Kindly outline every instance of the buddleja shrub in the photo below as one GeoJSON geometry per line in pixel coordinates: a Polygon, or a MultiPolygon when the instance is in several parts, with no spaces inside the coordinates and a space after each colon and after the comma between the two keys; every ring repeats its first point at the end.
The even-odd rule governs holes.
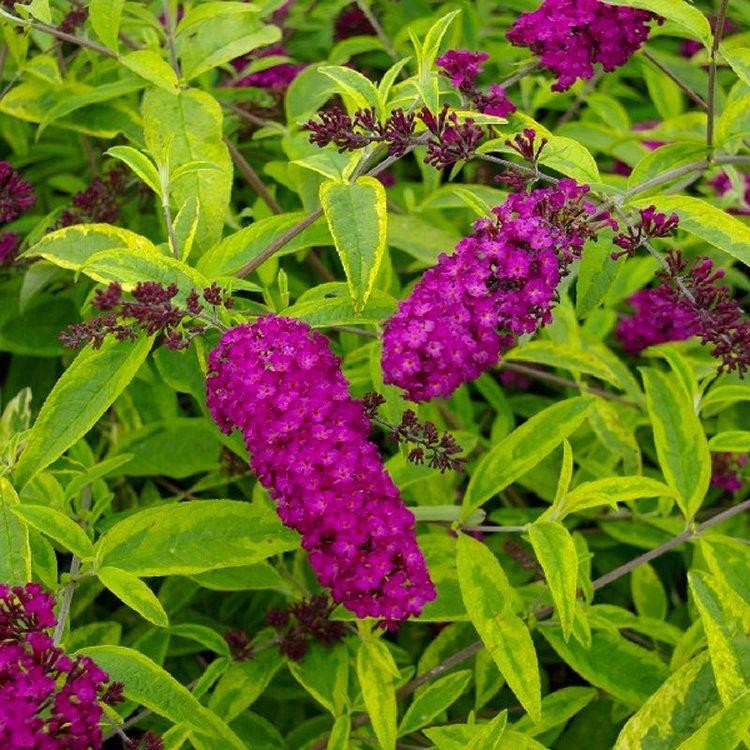
{"type": "Polygon", "coordinates": [[[280,750],[413,749],[470,750],[729,750],[747,743],[750,729],[750,411],[750,321],[743,312],[750,290],[750,6],[741,0],[693,3],[678,0],[466,2],[306,0],[239,2],[2,1],[0,59],[0,364],[0,747],[12,749],[170,748],[280,750]]]}

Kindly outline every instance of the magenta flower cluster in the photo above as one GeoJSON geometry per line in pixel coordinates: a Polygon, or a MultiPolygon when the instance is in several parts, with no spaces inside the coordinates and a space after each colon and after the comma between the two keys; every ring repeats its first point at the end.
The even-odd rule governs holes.
{"type": "Polygon", "coordinates": [[[501,117],[505,117],[515,111],[516,107],[507,97],[503,88],[497,84],[493,84],[486,92],[481,91],[475,84],[475,79],[483,70],[482,63],[486,61],[489,57],[487,53],[467,50],[449,50],[436,61],[443,74],[450,79],[451,84],[471,100],[479,111],[485,114],[501,117]]]}
{"type": "Polygon", "coordinates": [[[235,426],[243,433],[254,473],[276,501],[281,521],[300,532],[310,563],[322,585],[329,587],[334,600],[345,605],[358,617],[378,617],[390,626],[418,613],[436,594],[414,533],[414,520],[383,466],[376,446],[368,440],[369,424],[362,403],[351,398],[337,358],[331,353],[327,340],[303,322],[269,315],[226,332],[210,356],[207,384],[207,405],[218,426],[228,434],[235,426]]]}
{"type": "MultiPolygon", "coordinates": [[[[102,735],[99,724],[102,714],[100,700],[108,698],[107,689],[108,675],[87,657],[69,657],[55,645],[46,630],[55,626],[54,598],[38,584],[30,583],[24,586],[11,587],[0,584],[0,745],[4,748],[34,748],[38,750],[88,750],[102,748],[102,735]]],[[[120,696],[119,684],[113,684],[110,694],[120,696]]]]}
{"type": "Polygon", "coordinates": [[[634,356],[647,347],[672,341],[686,340],[698,332],[696,315],[693,310],[673,305],[672,293],[667,293],[664,286],[640,290],[627,300],[635,314],[621,318],[616,329],[616,334],[620,340],[625,351],[634,356]]]}
{"type": "Polygon", "coordinates": [[[557,82],[551,87],[557,91],[565,91],[578,79],[590,79],[594,74],[594,65],[599,62],[606,71],[611,71],[624,64],[644,43],[648,37],[650,20],[661,20],[653,13],[637,9],[610,5],[594,0],[545,0],[537,10],[522,14],[506,35],[511,44],[528,48],[539,57],[542,64],[557,75],[557,82]]]}
{"type": "Polygon", "coordinates": [[[401,387],[412,401],[425,401],[435,397],[447,397],[462,383],[471,381],[497,362],[501,354],[512,346],[517,336],[532,332],[549,323],[559,281],[570,263],[579,256],[586,237],[593,233],[591,219],[597,219],[595,206],[583,199],[589,188],[564,178],[555,187],[510,195],[502,205],[493,209],[494,218],[477,221],[473,233],[461,241],[452,255],[441,255],[437,265],[427,271],[407,299],[400,302],[397,313],[386,322],[383,337],[383,369],[385,382],[401,387]]]}
{"type": "MultiPolygon", "coordinates": [[[[18,172],[8,162],[0,161],[0,224],[6,224],[13,221],[35,205],[36,199],[31,184],[21,178],[18,172]]],[[[2,232],[0,236],[0,267],[8,267],[14,263],[17,255],[19,244],[19,235],[15,232],[2,232]]]]}

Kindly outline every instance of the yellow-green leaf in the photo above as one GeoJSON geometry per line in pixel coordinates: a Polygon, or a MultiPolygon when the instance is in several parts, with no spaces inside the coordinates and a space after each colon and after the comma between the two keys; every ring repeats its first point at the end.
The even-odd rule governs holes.
{"type": "Polygon", "coordinates": [[[152,591],[141,579],[126,571],[117,568],[104,566],[97,570],[97,574],[102,584],[124,603],[150,622],[160,627],[167,627],[169,623],[168,617],[162,605],[152,591]]]}
{"type": "Polygon", "coordinates": [[[646,403],[651,421],[659,464],[667,482],[678,493],[677,501],[686,519],[691,519],[702,504],[710,482],[711,464],[708,446],[703,427],[685,393],[684,389],[665,374],[653,368],[643,368],[642,373],[646,395],[646,403]]]}
{"type": "Polygon", "coordinates": [[[29,525],[53,539],[64,548],[81,558],[87,558],[93,556],[93,544],[79,525],[70,518],[59,511],[47,506],[25,504],[13,506],[10,510],[29,525]]]}
{"type": "Polygon", "coordinates": [[[540,521],[528,526],[529,538],[537,558],[542,567],[561,623],[564,636],[567,640],[572,631],[576,605],[578,566],[578,557],[574,541],[568,530],[560,523],[553,521],[540,521]]]}
{"type": "Polygon", "coordinates": [[[386,197],[384,186],[376,178],[365,176],[359,178],[355,183],[325,182],[320,187],[320,198],[336,248],[347,276],[350,293],[355,305],[355,310],[363,309],[373,289],[376,277],[385,253],[387,220],[386,197]]]}
{"type": "Polygon", "coordinates": [[[399,671],[387,646],[381,641],[362,641],[357,652],[357,674],[364,702],[380,747],[384,750],[395,750],[397,735],[397,708],[395,688],[395,681],[399,671]]]}
{"type": "Polygon", "coordinates": [[[470,515],[477,507],[520,477],[536,465],[579,427],[585,418],[591,402],[583,396],[560,402],[536,414],[491,449],[476,466],[463,499],[463,517],[470,515]]]}
{"type": "Polygon", "coordinates": [[[483,543],[461,533],[457,543],[457,568],[462,597],[470,618],[480,637],[509,686],[534,721],[539,721],[541,717],[541,687],[537,656],[527,625],[513,612],[514,602],[513,591],[497,559],[483,543]]]}

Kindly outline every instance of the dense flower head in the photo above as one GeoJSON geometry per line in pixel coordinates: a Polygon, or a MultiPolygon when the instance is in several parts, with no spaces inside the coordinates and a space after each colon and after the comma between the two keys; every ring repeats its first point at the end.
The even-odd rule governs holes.
{"type": "Polygon", "coordinates": [[[569,180],[561,180],[556,187],[510,195],[502,205],[493,209],[493,218],[478,220],[473,233],[459,242],[453,255],[440,255],[437,265],[426,271],[408,298],[399,303],[398,312],[386,322],[383,337],[383,369],[385,382],[401,386],[410,400],[423,401],[439,396],[447,397],[461,384],[474,379],[497,362],[501,354],[512,346],[516,336],[534,331],[550,322],[558,284],[568,265],[579,256],[586,238],[593,233],[591,219],[598,219],[595,207],[584,199],[588,188],[569,180]]]}
{"type": "Polygon", "coordinates": [[[108,675],[87,657],[69,657],[55,645],[47,630],[55,626],[54,598],[38,584],[30,583],[23,586],[0,585],[0,746],[7,748],[35,748],[41,750],[85,750],[102,748],[102,735],[99,724],[102,714],[100,701],[107,692],[108,675]]]}
{"type": "Polygon", "coordinates": [[[492,84],[489,88],[487,92],[477,92],[474,101],[478,110],[484,114],[500,117],[506,117],[516,111],[516,105],[508,99],[503,88],[497,84],[492,84]]]}
{"type": "Polygon", "coordinates": [[[663,286],[641,290],[630,297],[628,301],[635,314],[622,318],[618,323],[616,333],[625,351],[634,355],[650,346],[668,342],[685,340],[698,333],[697,320],[694,311],[685,307],[673,305],[672,295],[663,286]]]}
{"type": "Polygon", "coordinates": [[[473,92],[476,78],[483,70],[482,64],[490,57],[487,53],[461,49],[459,50],[449,50],[435,61],[441,69],[441,73],[450,79],[452,86],[465,93],[473,92]]]}
{"type": "Polygon", "coordinates": [[[8,162],[0,161],[0,223],[7,223],[12,221],[35,205],[36,199],[31,184],[21,178],[18,172],[8,162]]]}
{"type": "Polygon", "coordinates": [[[711,454],[712,464],[712,471],[711,484],[730,493],[739,491],[743,487],[745,468],[748,463],[748,454],[735,454],[727,452],[715,452],[711,454]]]}
{"type": "Polygon", "coordinates": [[[648,21],[659,19],[654,13],[637,9],[610,5],[594,0],[545,0],[537,10],[522,14],[506,35],[511,44],[527,47],[539,56],[543,65],[555,73],[558,78],[552,89],[558,91],[565,91],[578,79],[590,79],[594,74],[594,64],[601,63],[605,71],[611,71],[627,62],[630,56],[642,46],[649,34],[648,21]]]}
{"type": "MultiPolygon", "coordinates": [[[[265,89],[273,93],[282,94],[305,66],[293,63],[283,62],[264,69],[249,73],[234,81],[234,87],[243,87],[250,86],[265,89]]],[[[232,62],[236,69],[241,70],[247,66],[251,61],[268,57],[285,57],[288,53],[284,46],[280,44],[275,44],[255,51],[250,55],[238,58],[232,62]]]]}
{"type": "Polygon", "coordinates": [[[227,433],[235,427],[242,431],[251,456],[250,465],[258,479],[276,501],[281,521],[300,532],[311,565],[323,585],[330,588],[333,599],[359,616],[380,618],[390,625],[417,614],[436,594],[415,537],[413,516],[400,499],[397,488],[384,469],[376,446],[368,440],[369,424],[362,403],[351,398],[337,358],[331,352],[326,338],[299,321],[269,315],[226,332],[210,356],[207,384],[207,405],[218,426],[227,433]]]}

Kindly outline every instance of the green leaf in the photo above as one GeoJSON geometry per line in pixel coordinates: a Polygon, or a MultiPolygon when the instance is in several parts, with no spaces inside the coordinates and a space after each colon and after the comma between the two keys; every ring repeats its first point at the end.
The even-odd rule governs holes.
{"type": "Polygon", "coordinates": [[[618,737],[613,750],[673,750],[681,740],[687,739],[703,726],[721,707],[707,653],[703,652],[670,675],[653,693],[627,722],[618,737]]]}
{"type": "Polygon", "coordinates": [[[513,729],[533,737],[544,733],[568,721],[586,707],[596,696],[597,692],[594,688],[576,687],[563,688],[547,695],[542,700],[542,717],[540,722],[534,723],[528,715],[522,717],[513,725],[513,729]]]}
{"type": "Polygon", "coordinates": [[[350,184],[332,181],[324,182],[320,189],[320,198],[336,248],[347,276],[351,296],[354,302],[355,311],[362,310],[371,293],[382,261],[385,254],[387,213],[385,188],[377,179],[365,176],[350,184]]]}
{"type": "Polygon", "coordinates": [[[715,406],[719,404],[734,403],[738,401],[750,401],[750,384],[743,384],[741,385],[720,385],[712,387],[703,398],[701,404],[701,409],[705,409],[715,406]]]}
{"type": "Polygon", "coordinates": [[[28,527],[11,511],[19,505],[19,499],[8,479],[0,476],[0,580],[7,584],[14,585],[24,584],[31,579],[31,554],[28,527]]]}
{"type": "MultiPolygon", "coordinates": [[[[706,146],[692,143],[672,143],[660,147],[648,153],[636,164],[628,179],[627,188],[631,189],[646,181],[671,169],[706,158],[706,146]]],[[[663,189],[663,185],[646,192],[640,191],[637,195],[642,196],[663,189]]]]}
{"type": "Polygon", "coordinates": [[[231,722],[246,710],[264,691],[276,673],[284,664],[274,649],[264,649],[256,654],[252,659],[239,662],[233,661],[218,682],[208,703],[209,708],[227,722],[231,722]]]}
{"type": "Polygon", "coordinates": [[[200,203],[198,197],[190,197],[180,209],[174,221],[173,227],[176,245],[179,250],[180,259],[186,263],[190,255],[196,235],[198,227],[200,212],[200,203]]]}
{"type": "Polygon", "coordinates": [[[649,617],[659,620],[664,620],[668,610],[667,594],[654,568],[650,564],[646,563],[636,567],[631,574],[631,591],[636,610],[642,617],[649,617]]]}
{"type": "Polygon", "coordinates": [[[624,502],[646,497],[674,497],[674,489],[663,483],[644,476],[617,476],[582,483],[566,494],[560,503],[548,512],[551,518],[560,520],[571,513],[578,512],[603,505],[609,505],[614,508],[618,502],[624,502]]]}
{"type": "Polygon", "coordinates": [[[580,373],[589,374],[620,387],[619,381],[611,369],[592,353],[570,343],[561,343],[545,340],[543,341],[531,341],[515,347],[503,355],[503,360],[529,362],[557,367],[568,370],[573,373],[580,373]]]}
{"type": "Polygon", "coordinates": [[[396,308],[396,300],[384,292],[374,289],[367,303],[360,311],[355,311],[354,302],[344,284],[334,283],[320,285],[303,294],[297,303],[285,309],[282,315],[302,319],[313,327],[327,327],[337,325],[358,325],[377,324],[392,315],[396,308]]]}
{"type": "Polygon", "coordinates": [[[398,728],[398,736],[408,735],[426,725],[458,699],[471,682],[472,674],[471,670],[461,670],[440,678],[425,688],[415,699],[404,716],[398,728]]]}
{"type": "Polygon", "coordinates": [[[397,708],[395,688],[395,681],[399,673],[389,649],[383,641],[362,641],[357,652],[357,674],[364,702],[380,747],[384,750],[395,750],[397,735],[397,708]]]}
{"type": "Polygon", "coordinates": [[[699,10],[683,0],[602,0],[608,4],[637,8],[650,11],[681,26],[702,42],[707,48],[711,46],[712,35],[711,28],[705,16],[699,10]]]}
{"type": "Polygon", "coordinates": [[[650,205],[655,205],[658,210],[667,214],[676,213],[680,220],[680,228],[718,248],[747,265],[750,265],[750,227],[731,215],[701,199],[687,196],[655,195],[648,198],[632,201],[632,205],[638,208],[645,208],[650,205]]]}
{"type": "Polygon", "coordinates": [[[129,572],[112,567],[105,566],[97,569],[97,575],[102,584],[124,603],[154,625],[166,628],[169,624],[168,617],[161,603],[148,586],[140,579],[129,572]]]}
{"type": "Polygon", "coordinates": [[[104,153],[123,162],[144,182],[153,190],[156,195],[160,196],[162,192],[160,178],[157,169],[153,163],[146,155],[134,148],[127,146],[113,146],[104,153]]]}
{"type": "Polygon", "coordinates": [[[542,567],[561,623],[564,636],[567,641],[572,631],[577,597],[578,557],[573,538],[563,525],[554,521],[538,521],[528,527],[529,538],[537,558],[542,567]]]}
{"type": "Polygon", "coordinates": [[[559,627],[544,626],[540,632],[562,659],[589,683],[607,692],[628,706],[636,708],[645,702],[657,689],[668,675],[667,667],[656,654],[627,640],[616,631],[606,630],[593,630],[590,648],[585,647],[572,638],[566,643],[559,627]]]}
{"type": "Polygon", "coordinates": [[[119,646],[93,646],[82,649],[78,652],[92,658],[109,676],[112,681],[118,681],[124,684],[123,692],[127,698],[176,724],[185,724],[199,732],[208,734],[218,743],[215,747],[245,750],[246,746],[216,714],[206,708],[182,685],[163,669],[146,656],[133,649],[119,646]]]}
{"type": "Polygon", "coordinates": [[[151,241],[134,232],[107,224],[82,224],[57,230],[46,235],[20,257],[30,257],[39,256],[62,268],[74,270],[79,270],[89,258],[98,253],[107,250],[121,251],[127,249],[140,250],[154,254],[160,254],[151,241]]]}
{"type": "Polygon", "coordinates": [[[541,720],[541,692],[538,662],[531,636],[526,625],[513,611],[513,591],[497,559],[485,545],[461,533],[457,542],[457,568],[462,597],[470,618],[480,637],[515,696],[534,721],[541,720]]]}
{"type": "Polygon", "coordinates": [[[750,133],[750,96],[744,95],[729,102],[722,110],[716,124],[715,133],[715,141],[717,146],[730,150],[750,133]]]}
{"type": "Polygon", "coordinates": [[[179,86],[177,75],[171,65],[164,60],[158,52],[148,49],[143,49],[130,52],[120,58],[120,62],[127,68],[149,82],[162,89],[172,92],[176,92],[179,86]]]}
{"type": "Polygon", "coordinates": [[[29,525],[53,539],[65,549],[71,552],[80,558],[90,558],[93,554],[93,544],[79,525],[70,518],[59,511],[47,506],[27,504],[29,505],[16,505],[10,510],[29,525]]]}
{"type": "Polygon", "coordinates": [[[459,235],[428,222],[413,214],[393,214],[388,217],[387,237],[388,245],[403,251],[419,261],[425,266],[433,266],[441,253],[451,253],[456,244],[461,240],[459,235]]]}
{"type": "Polygon", "coordinates": [[[100,537],[96,545],[97,564],[120,568],[139,576],[189,575],[219,568],[240,566],[260,561],[272,555],[298,548],[299,544],[297,534],[282,526],[275,513],[268,507],[256,502],[251,503],[227,500],[201,500],[183,503],[163,505],[138,511],[117,523],[100,537]]]}
{"type": "Polygon", "coordinates": [[[611,258],[613,247],[601,237],[597,243],[589,242],[583,251],[578,273],[576,291],[576,312],[579,317],[585,318],[597,309],[601,304],[612,286],[618,273],[619,269],[617,262],[611,258]]]}
{"type": "Polygon", "coordinates": [[[750,452],[750,431],[734,430],[719,433],[713,436],[708,442],[709,450],[713,452],[722,452],[745,453],[750,452]]]}
{"type": "Polygon", "coordinates": [[[192,417],[180,417],[169,420],[152,422],[145,426],[128,432],[108,456],[112,458],[122,454],[130,454],[131,460],[122,466],[122,471],[113,471],[111,475],[144,476],[159,475],[179,479],[203,472],[219,469],[220,443],[214,426],[208,419],[192,417]],[[164,464],[164,455],[171,456],[168,465],[164,464]]]}
{"type": "Polygon", "coordinates": [[[16,483],[20,487],[58,458],[74,443],[89,431],[129,383],[145,359],[150,349],[152,339],[143,337],[134,342],[105,341],[98,350],[89,346],[82,350],[57,382],[43,405],[37,418],[27,437],[24,449],[14,471],[16,483]]]}
{"type": "Polygon", "coordinates": [[[204,646],[208,649],[221,656],[230,657],[230,651],[227,642],[221,635],[211,628],[206,626],[193,623],[183,623],[170,626],[170,632],[172,635],[192,640],[204,646]]]}
{"type": "Polygon", "coordinates": [[[103,43],[111,49],[117,51],[118,47],[118,37],[124,0],[92,0],[88,5],[90,23],[96,34],[103,43]]]}
{"type": "Polygon", "coordinates": [[[750,608],[735,594],[721,586],[720,579],[708,574],[701,574],[693,571],[688,574],[691,593],[701,617],[708,642],[708,649],[719,693],[725,706],[729,704],[750,689],[750,639],[747,635],[747,624],[750,620],[750,608]]]}
{"type": "Polygon", "coordinates": [[[647,409],[651,420],[658,460],[667,483],[676,490],[678,503],[686,519],[691,519],[700,507],[708,489],[711,475],[711,464],[708,446],[702,426],[682,388],[662,372],[649,368],[641,368],[645,388],[647,409]]]}
{"type": "MultiPolygon", "coordinates": [[[[276,239],[305,218],[307,214],[302,211],[269,217],[259,220],[227,237],[212,247],[197,261],[196,268],[210,279],[234,275],[276,239]]],[[[330,233],[326,222],[321,218],[299,234],[282,248],[276,255],[280,256],[314,246],[331,244],[330,233]]]]}
{"type": "Polygon", "coordinates": [[[724,750],[732,750],[743,742],[750,727],[750,691],[747,691],[709,719],[706,724],[696,731],[693,735],[678,746],[677,750],[714,750],[720,748],[724,750]]]}
{"type": "Polygon", "coordinates": [[[308,650],[303,660],[299,662],[288,661],[288,669],[294,677],[310,695],[335,716],[339,715],[347,702],[347,697],[349,670],[349,652],[343,644],[328,646],[313,642],[308,650]]]}
{"type": "Polygon", "coordinates": [[[726,45],[721,45],[720,50],[721,54],[737,75],[747,86],[750,86],[750,48],[746,47],[737,47],[727,48],[726,45]]]}
{"type": "Polygon", "coordinates": [[[281,31],[277,25],[262,25],[257,19],[257,12],[249,3],[245,10],[245,17],[237,18],[237,14],[218,14],[196,23],[191,22],[189,27],[180,24],[177,36],[183,78],[188,81],[246,54],[252,50],[273,44],[281,39],[281,31]]]}
{"type": "Polygon", "coordinates": [[[196,161],[207,161],[216,165],[217,169],[196,172],[178,181],[171,190],[173,200],[180,206],[192,198],[198,198],[201,208],[196,241],[199,249],[206,250],[220,239],[225,219],[229,210],[233,173],[232,161],[223,138],[223,121],[221,107],[215,99],[203,91],[188,89],[176,93],[154,88],[145,93],[142,105],[145,141],[150,154],[164,154],[169,146],[169,174],[173,173],[180,165],[196,161]]]}
{"type": "Polygon", "coordinates": [[[703,537],[700,541],[701,551],[711,573],[716,577],[722,580],[725,585],[743,599],[746,605],[750,606],[750,581],[747,575],[747,571],[750,567],[750,546],[739,540],[717,534],[703,537]]]}
{"type": "Polygon", "coordinates": [[[590,401],[583,396],[558,403],[536,414],[491,449],[478,463],[470,481],[463,500],[463,516],[468,516],[485,501],[526,473],[573,433],[583,421],[590,406],[590,401]]]}
{"type": "Polygon", "coordinates": [[[439,88],[437,75],[432,71],[443,38],[448,28],[460,11],[453,11],[441,17],[429,29],[422,43],[410,32],[417,56],[418,70],[416,85],[426,107],[432,111],[436,111],[439,104],[439,88]]]}
{"type": "Polygon", "coordinates": [[[356,109],[375,108],[376,113],[380,113],[382,106],[378,92],[374,84],[360,72],[351,68],[340,66],[323,66],[318,68],[319,72],[333,81],[339,91],[350,99],[356,109]]]}

